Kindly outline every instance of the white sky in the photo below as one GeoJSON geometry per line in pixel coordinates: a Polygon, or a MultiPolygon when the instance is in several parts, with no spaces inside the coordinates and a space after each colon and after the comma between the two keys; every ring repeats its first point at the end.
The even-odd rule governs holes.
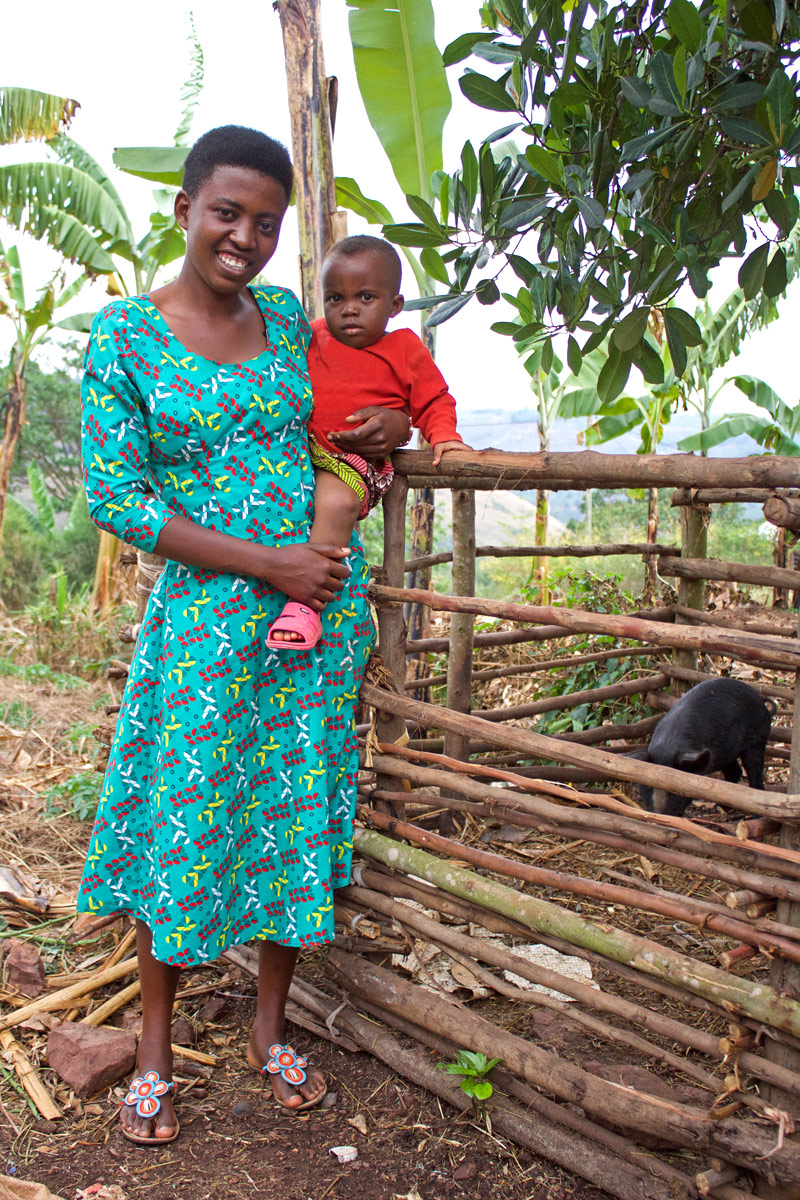
{"type": "MultiPolygon", "coordinates": [[[[192,131],[197,136],[212,126],[228,123],[254,125],[291,145],[280,24],[269,0],[239,0],[228,8],[210,0],[138,0],[134,5],[78,0],[66,9],[62,0],[41,0],[33,7],[5,4],[0,15],[0,84],[26,86],[76,98],[81,104],[70,134],[110,170],[138,231],[145,232],[151,207],[151,184],[116,171],[110,160],[114,146],[170,144],[180,112],[180,92],[189,68],[187,12],[191,9],[205,57],[205,86],[192,131]]],[[[482,408],[527,408],[532,402],[526,375],[509,340],[491,332],[488,325],[506,316],[503,303],[484,309],[473,302],[438,332],[437,359],[463,414],[482,408]]],[[[382,200],[399,220],[409,216],[385,156],[361,106],[352,61],[345,0],[322,0],[326,73],[339,76],[340,86],[334,161],[337,174],[355,177],[365,195],[382,200]]],[[[726,370],[761,375],[791,404],[798,397],[797,369],[791,347],[800,311],[800,288],[794,287],[773,327],[751,339],[740,359],[726,370]]],[[[506,122],[506,114],[483,111],[468,103],[457,88],[461,65],[449,71],[454,107],[445,129],[444,168],[455,168],[465,138],[476,140],[506,122]]],[[[441,49],[460,32],[480,28],[477,0],[434,0],[437,41],[441,49]]],[[[296,233],[290,209],[277,253],[268,268],[269,277],[298,290],[296,233]]],[[[52,260],[38,245],[24,246],[25,274],[37,284],[45,282],[52,260]]],[[[38,147],[0,147],[1,162],[39,157],[38,147]]],[[[747,407],[737,390],[724,394],[717,413],[747,407]]],[[[735,268],[726,271],[712,298],[720,303],[735,282],[735,268]]],[[[533,448],[534,430],[523,426],[519,449],[533,448]]],[[[410,313],[396,321],[418,327],[419,314],[410,313]]],[[[406,296],[414,295],[413,278],[406,272],[406,296]]],[[[350,215],[350,232],[367,228],[350,215]]],[[[0,351],[9,339],[0,321],[0,351]]],[[[86,291],[74,308],[88,308],[86,291]]],[[[7,244],[14,239],[6,227],[0,235],[7,244]]],[[[519,286],[509,271],[508,291],[519,286]]],[[[693,312],[694,300],[690,293],[683,302],[693,312]]]]}

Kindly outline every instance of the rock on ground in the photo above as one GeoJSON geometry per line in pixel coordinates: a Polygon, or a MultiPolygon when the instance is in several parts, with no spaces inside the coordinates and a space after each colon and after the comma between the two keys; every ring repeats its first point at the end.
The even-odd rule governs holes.
{"type": "Polygon", "coordinates": [[[5,965],[7,982],[10,988],[30,997],[37,997],[45,989],[45,973],[43,964],[37,948],[32,943],[11,938],[5,942],[5,965]]]}
{"type": "Polygon", "coordinates": [[[47,1044],[48,1063],[80,1098],[86,1098],[116,1082],[133,1069],[137,1042],[133,1033],[123,1030],[63,1022],[50,1033],[47,1044]]]}

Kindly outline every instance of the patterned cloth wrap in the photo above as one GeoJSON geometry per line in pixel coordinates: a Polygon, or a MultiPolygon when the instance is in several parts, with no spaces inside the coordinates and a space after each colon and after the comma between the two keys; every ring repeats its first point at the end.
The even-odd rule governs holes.
{"type": "Polygon", "coordinates": [[[364,519],[378,503],[391,486],[394,476],[394,469],[389,459],[366,460],[355,453],[334,453],[322,446],[314,436],[309,434],[309,453],[313,466],[334,475],[343,481],[357,494],[361,501],[358,519],[364,519]]]}
{"type": "MultiPolygon", "coordinates": [[[[333,938],[333,890],[349,882],[358,758],[353,711],[374,633],[367,597],[368,573],[358,535],[354,535],[345,589],[322,612],[322,638],[312,650],[272,652],[264,639],[287,599],[265,581],[168,562],[151,595],[135,648],[79,894],[79,911],[132,914],[152,930],[153,955],[159,960],[181,966],[217,958],[228,946],[259,939],[294,947],[324,944],[333,938]]],[[[177,514],[212,529],[274,548],[308,541],[315,482],[308,454],[307,421],[313,403],[305,358],[311,331],[294,294],[272,286],[251,289],[265,322],[265,350],[247,363],[217,363],[192,353],[176,339],[164,318],[146,295],[113,301],[95,318],[82,388],[85,485],[92,519],[124,541],[152,552],[163,524],[177,514]]]]}

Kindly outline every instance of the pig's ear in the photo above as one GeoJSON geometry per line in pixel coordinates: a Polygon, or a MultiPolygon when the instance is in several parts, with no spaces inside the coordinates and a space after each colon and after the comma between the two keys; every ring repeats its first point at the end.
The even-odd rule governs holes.
{"type": "Polygon", "coordinates": [[[678,756],[677,763],[678,768],[692,773],[702,774],[708,771],[711,765],[712,757],[711,749],[705,748],[700,750],[691,752],[686,752],[678,756]]]}
{"type": "Polygon", "coordinates": [[[648,747],[636,747],[624,756],[625,757],[647,762],[651,761],[648,747]]]}

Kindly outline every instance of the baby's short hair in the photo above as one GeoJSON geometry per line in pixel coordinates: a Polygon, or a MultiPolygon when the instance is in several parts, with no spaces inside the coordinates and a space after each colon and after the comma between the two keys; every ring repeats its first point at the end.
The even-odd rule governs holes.
{"type": "Polygon", "coordinates": [[[394,295],[400,292],[402,277],[402,268],[400,256],[392,245],[383,239],[368,235],[354,235],[345,238],[335,244],[331,249],[328,256],[329,259],[339,255],[349,257],[361,254],[376,254],[382,261],[389,276],[390,287],[394,295]]]}
{"type": "Polygon", "coordinates": [[[228,125],[215,128],[202,135],[190,149],[184,164],[183,189],[192,199],[210,178],[217,167],[227,166],[246,168],[277,180],[283,186],[288,202],[293,188],[293,170],[290,157],[285,147],[278,141],[257,130],[237,125],[228,125]]]}

